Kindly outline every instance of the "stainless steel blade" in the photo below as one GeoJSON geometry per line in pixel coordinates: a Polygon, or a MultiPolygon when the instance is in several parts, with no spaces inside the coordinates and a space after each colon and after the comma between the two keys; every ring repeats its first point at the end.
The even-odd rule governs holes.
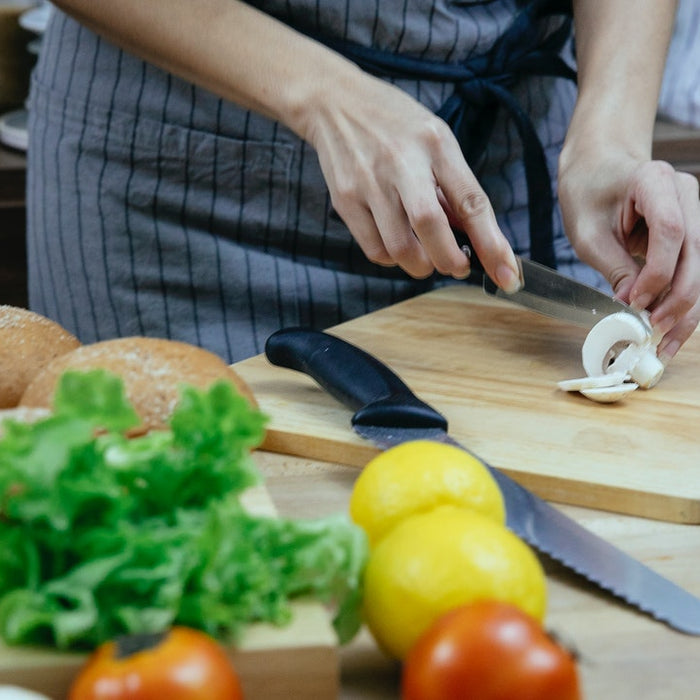
{"type": "Polygon", "coordinates": [[[521,267],[523,286],[519,291],[510,294],[503,291],[484,275],[483,288],[486,293],[528,308],[543,314],[590,328],[604,317],[612,313],[623,311],[636,315],[651,332],[648,321],[644,315],[623,302],[593,287],[566,277],[547,267],[527,259],[518,258],[521,267]]]}
{"type": "MultiPolygon", "coordinates": [[[[506,524],[513,532],[538,550],[628,603],[677,630],[692,635],[700,635],[700,600],[674,583],[583,527],[554,507],[528,491],[511,478],[474,455],[490,470],[497,482],[506,501],[507,519],[506,524]]],[[[474,454],[439,428],[392,428],[363,425],[355,423],[354,428],[358,434],[384,449],[412,440],[428,439],[452,445],[474,454]]]]}

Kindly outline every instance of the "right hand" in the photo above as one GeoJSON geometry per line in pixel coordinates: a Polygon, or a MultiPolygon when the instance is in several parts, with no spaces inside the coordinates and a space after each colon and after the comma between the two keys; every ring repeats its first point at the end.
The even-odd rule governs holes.
{"type": "Polygon", "coordinates": [[[340,87],[306,114],[305,138],[316,148],[334,207],[369,260],[382,265],[397,265],[415,278],[425,278],[436,269],[443,274],[464,279],[470,272],[469,260],[454,237],[452,227],[466,232],[487,274],[506,291],[515,291],[519,285],[518,267],[512,249],[498,226],[490,201],[466,163],[457,140],[446,123],[400,89],[366,74],[358,69],[351,90],[340,87]]]}

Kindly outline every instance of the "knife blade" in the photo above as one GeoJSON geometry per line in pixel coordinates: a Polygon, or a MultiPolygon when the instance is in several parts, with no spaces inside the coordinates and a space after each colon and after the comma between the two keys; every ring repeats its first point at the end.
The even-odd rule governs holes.
{"type": "MultiPolygon", "coordinates": [[[[498,297],[548,316],[590,328],[607,315],[622,311],[632,314],[640,320],[651,334],[651,328],[647,316],[620,300],[594,287],[567,277],[548,267],[525,258],[516,256],[521,272],[522,288],[513,293],[507,293],[497,286],[487,275],[483,274],[483,290],[489,295],[498,297]]],[[[479,262],[475,267],[483,272],[479,262]]]]}
{"type": "Polygon", "coordinates": [[[679,631],[700,636],[700,599],[580,525],[454,440],[448,433],[447,421],[439,412],[418,398],[394,372],[374,356],[334,335],[304,328],[285,328],[268,337],[265,350],[268,360],[275,365],[303,372],[311,377],[332,396],[354,412],[351,422],[356,433],[384,449],[414,439],[427,439],[454,445],[473,455],[485,465],[500,487],[506,506],[506,524],[512,531],[539,551],[645,613],[679,631]]]}

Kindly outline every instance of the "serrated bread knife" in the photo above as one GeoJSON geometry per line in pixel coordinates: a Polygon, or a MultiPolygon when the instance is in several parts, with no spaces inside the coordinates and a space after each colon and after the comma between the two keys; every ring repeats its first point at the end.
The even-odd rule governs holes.
{"type": "MultiPolygon", "coordinates": [[[[430,406],[417,398],[398,376],[375,357],[337,337],[323,332],[298,328],[288,328],[276,332],[267,339],[265,353],[272,364],[303,372],[313,378],[330,394],[353,411],[352,426],[359,435],[384,449],[410,440],[426,439],[453,445],[473,454],[449,436],[445,418],[430,406]]],[[[583,527],[477,456],[488,468],[498,483],[506,505],[506,524],[515,533],[535,548],[627,602],[681,632],[700,636],[700,600],[675,584],[583,527]]]]}

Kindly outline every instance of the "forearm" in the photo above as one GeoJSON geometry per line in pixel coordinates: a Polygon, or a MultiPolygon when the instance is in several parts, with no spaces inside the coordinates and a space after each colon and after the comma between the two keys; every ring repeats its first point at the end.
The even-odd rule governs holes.
{"type": "Polygon", "coordinates": [[[56,5],[114,43],[156,65],[208,89],[224,98],[283,122],[303,138],[307,138],[308,116],[317,104],[327,100],[332,90],[342,90],[344,84],[356,81],[360,69],[320,44],[305,37],[265,14],[238,0],[100,0],[56,0],[56,5]]]}
{"type": "Polygon", "coordinates": [[[672,32],[676,5],[675,0],[574,0],[579,96],[570,127],[570,140],[602,145],[614,143],[637,157],[649,159],[658,98],[668,46],[672,32]]]}
{"type": "Polygon", "coordinates": [[[370,261],[384,265],[399,265],[413,277],[425,277],[435,270],[461,278],[469,272],[469,260],[457,244],[447,210],[458,228],[468,231],[476,252],[488,273],[505,289],[513,289],[519,282],[515,257],[496,220],[491,204],[465,161],[456,138],[445,122],[400,88],[370,75],[337,53],[239,0],[54,0],[58,6],[117,45],[228,100],[282,122],[314,148],[335,209],[370,261]]]}
{"type": "Polygon", "coordinates": [[[697,180],[689,174],[675,171],[670,164],[652,160],[653,131],[659,92],[675,15],[676,0],[574,0],[579,78],[579,95],[559,163],[559,199],[566,232],[580,257],[605,275],[618,296],[639,308],[650,310],[653,329],[663,338],[658,348],[659,356],[667,362],[694,331],[700,319],[700,253],[698,223],[700,215],[697,180]]]}

